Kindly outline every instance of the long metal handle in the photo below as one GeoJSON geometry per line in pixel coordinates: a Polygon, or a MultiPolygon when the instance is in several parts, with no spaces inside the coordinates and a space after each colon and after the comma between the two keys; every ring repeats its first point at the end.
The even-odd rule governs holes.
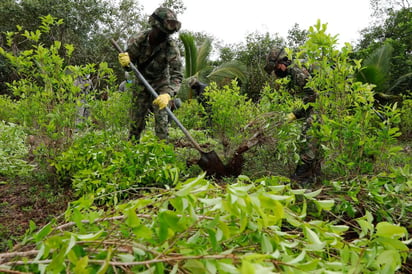
{"type": "MultiPolygon", "coordinates": [[[[188,131],[181,123],[173,113],[168,106],[165,109],[169,116],[178,126],[181,129],[185,135],[195,147],[198,151],[204,153],[200,146],[190,134],[188,131]]],[[[157,98],[158,94],[146,80],[140,72],[133,63],[130,63],[130,66],[132,70],[133,70],[137,77],[155,98],[157,98]]],[[[114,39],[110,39],[111,42],[116,49],[119,53],[122,53],[123,51],[114,39]]]]}

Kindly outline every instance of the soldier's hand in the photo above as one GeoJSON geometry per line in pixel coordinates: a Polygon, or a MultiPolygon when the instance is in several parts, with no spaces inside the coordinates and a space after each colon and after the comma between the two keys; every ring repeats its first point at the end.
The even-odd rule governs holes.
{"type": "Polygon", "coordinates": [[[153,105],[154,104],[159,106],[159,109],[164,109],[168,104],[171,99],[170,95],[168,94],[161,94],[153,101],[153,105]]]}
{"type": "Polygon", "coordinates": [[[120,63],[122,67],[127,67],[128,65],[129,67],[130,61],[131,63],[130,58],[127,52],[123,52],[125,53],[119,53],[118,57],[119,63],[120,63]]]}
{"type": "Polygon", "coordinates": [[[286,118],[286,122],[291,122],[297,119],[296,118],[296,117],[294,113],[290,113],[288,114],[287,114],[286,118]]]}

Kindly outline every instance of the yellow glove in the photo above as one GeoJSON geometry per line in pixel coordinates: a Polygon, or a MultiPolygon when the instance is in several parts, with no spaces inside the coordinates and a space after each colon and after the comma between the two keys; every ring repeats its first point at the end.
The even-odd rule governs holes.
{"type": "Polygon", "coordinates": [[[295,120],[296,120],[296,115],[295,117],[294,113],[291,113],[287,114],[286,118],[286,122],[291,122],[295,120]]]}
{"type": "Polygon", "coordinates": [[[129,67],[130,61],[131,63],[130,58],[127,52],[123,52],[125,53],[119,53],[118,57],[119,63],[120,63],[122,67],[127,67],[128,65],[129,67]]]}
{"type": "Polygon", "coordinates": [[[159,109],[164,109],[168,104],[171,99],[170,95],[168,94],[160,94],[153,102],[153,104],[155,104],[159,106],[159,109]]]}

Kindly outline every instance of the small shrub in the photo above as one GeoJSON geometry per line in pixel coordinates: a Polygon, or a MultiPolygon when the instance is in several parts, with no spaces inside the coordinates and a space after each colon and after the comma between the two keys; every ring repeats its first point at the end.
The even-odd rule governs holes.
{"type": "Polygon", "coordinates": [[[140,187],[161,187],[174,184],[183,165],[177,161],[175,153],[172,146],[154,139],[147,140],[143,143],[135,145],[128,141],[122,140],[112,133],[108,132],[90,132],[74,141],[73,145],[66,151],[56,158],[53,164],[62,181],[71,182],[75,191],[79,196],[89,194],[95,194],[100,202],[115,203],[120,199],[128,196],[128,191],[133,188],[137,189],[140,187]]]}
{"type": "Polygon", "coordinates": [[[15,124],[9,123],[5,123],[4,121],[0,121],[0,175],[5,176],[11,177],[22,176],[28,176],[34,167],[27,162],[28,152],[29,154],[29,149],[26,143],[27,135],[21,127],[15,124]]]}
{"type": "Polygon", "coordinates": [[[240,94],[240,89],[236,81],[232,81],[231,85],[226,85],[222,88],[218,88],[215,83],[211,83],[208,90],[205,94],[211,107],[210,106],[212,124],[213,136],[218,139],[223,146],[225,157],[231,156],[240,143],[244,141],[248,136],[249,132],[244,130],[245,126],[259,114],[258,108],[256,106],[247,96],[240,94]]]}

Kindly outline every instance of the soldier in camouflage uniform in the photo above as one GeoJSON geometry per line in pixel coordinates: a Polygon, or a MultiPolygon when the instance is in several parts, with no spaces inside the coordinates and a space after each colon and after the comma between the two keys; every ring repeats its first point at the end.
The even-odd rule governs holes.
{"type": "Polygon", "coordinates": [[[160,96],[153,101],[151,94],[146,89],[137,79],[133,81],[131,88],[133,93],[133,104],[131,112],[132,124],[130,132],[130,137],[138,141],[142,132],[145,127],[145,119],[149,111],[153,111],[155,118],[155,131],[157,136],[161,139],[167,139],[168,135],[168,115],[165,109],[172,97],[176,95],[180,87],[183,78],[182,71],[182,65],[179,51],[175,43],[169,36],[178,31],[182,24],[177,20],[176,15],[173,11],[167,8],[157,8],[149,18],[150,29],[136,34],[130,38],[126,52],[119,54],[119,61],[121,65],[127,69],[131,61],[136,66],[147,81],[160,96]]]}
{"type": "MultiPolygon", "coordinates": [[[[295,96],[303,99],[304,105],[316,101],[316,94],[312,89],[305,87],[310,75],[309,71],[303,67],[299,67],[290,60],[288,58],[284,49],[275,48],[267,55],[265,70],[268,74],[274,73],[275,76],[281,78],[290,77],[290,81],[287,88],[288,88],[289,92],[295,96]]],[[[296,119],[303,119],[305,120],[302,131],[302,134],[306,141],[300,152],[300,160],[292,177],[292,179],[303,184],[313,182],[320,173],[320,167],[318,153],[318,143],[307,135],[307,131],[310,127],[312,123],[311,113],[313,107],[309,106],[306,108],[297,109],[287,115],[287,121],[290,122],[296,119]]]]}

